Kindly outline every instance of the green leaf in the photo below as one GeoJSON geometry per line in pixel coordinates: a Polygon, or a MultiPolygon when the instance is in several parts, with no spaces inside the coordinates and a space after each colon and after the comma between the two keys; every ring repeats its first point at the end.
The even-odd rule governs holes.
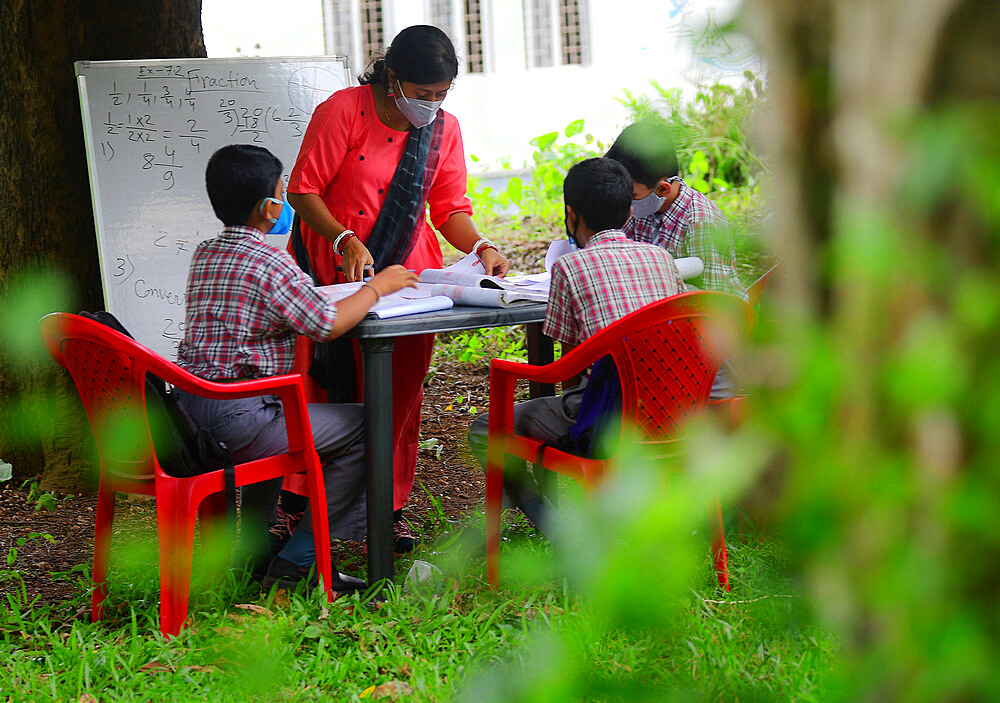
{"type": "Polygon", "coordinates": [[[6,560],[7,566],[11,566],[15,563],[17,556],[17,549],[13,547],[9,549],[8,554],[6,560]]]}
{"type": "Polygon", "coordinates": [[[523,182],[521,178],[515,176],[508,181],[505,192],[510,201],[516,204],[520,204],[521,202],[523,190],[523,182]]]}
{"type": "Polygon", "coordinates": [[[529,141],[531,145],[542,151],[546,150],[557,140],[559,132],[554,131],[539,136],[529,141]]]}
{"type": "Polygon", "coordinates": [[[12,464],[0,460],[0,482],[9,481],[12,477],[12,464]]]}
{"type": "Polygon", "coordinates": [[[564,131],[565,137],[570,138],[581,133],[583,129],[584,121],[583,119],[577,119],[567,125],[564,131]]]}

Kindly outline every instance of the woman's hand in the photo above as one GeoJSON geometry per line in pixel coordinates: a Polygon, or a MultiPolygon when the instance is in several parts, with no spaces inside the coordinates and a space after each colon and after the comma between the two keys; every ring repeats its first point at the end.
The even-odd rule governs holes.
{"type": "Polygon", "coordinates": [[[398,291],[405,287],[415,287],[419,279],[416,273],[407,269],[401,265],[393,265],[387,267],[378,273],[368,281],[369,285],[374,286],[379,296],[389,295],[398,291]]]}
{"type": "Polygon", "coordinates": [[[341,263],[341,268],[348,282],[354,282],[363,280],[365,267],[373,268],[374,260],[368,249],[357,237],[352,237],[341,247],[344,252],[341,263]]]}
{"type": "Polygon", "coordinates": [[[497,250],[490,248],[484,248],[480,253],[479,257],[485,269],[485,274],[503,278],[509,270],[510,266],[509,261],[501,254],[497,250]]]}

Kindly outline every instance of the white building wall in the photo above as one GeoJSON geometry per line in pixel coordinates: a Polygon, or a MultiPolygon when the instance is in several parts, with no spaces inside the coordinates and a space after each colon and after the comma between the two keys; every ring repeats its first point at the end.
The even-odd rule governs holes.
{"type": "MultiPolygon", "coordinates": [[[[709,42],[710,56],[700,55],[692,49],[692,40],[700,38],[712,21],[725,24],[739,8],[740,0],[584,0],[585,22],[590,60],[586,65],[557,66],[528,69],[525,30],[525,0],[481,0],[483,22],[485,71],[477,74],[462,72],[443,106],[460,121],[467,155],[478,157],[478,163],[469,162],[470,171],[495,170],[507,156],[515,168],[531,161],[531,138],[563,128],[573,120],[584,119],[584,130],[608,146],[628,122],[628,112],[619,102],[627,90],[636,95],[654,95],[651,79],[665,86],[682,86],[690,94],[697,83],[721,80],[740,81],[743,69],[761,70],[760,61],[743,45],[734,44],[733,40],[709,42]]],[[[403,27],[429,22],[429,0],[383,0],[384,35],[388,43],[403,27]]],[[[448,30],[461,59],[465,53],[462,0],[452,0],[453,23],[448,30]]],[[[348,53],[352,73],[358,74],[369,58],[354,55],[348,53]]],[[[325,18],[332,17],[331,0],[323,0],[325,18]]],[[[328,53],[346,53],[340,48],[327,45],[328,53]]],[[[333,36],[328,26],[325,35],[333,36]]]]}

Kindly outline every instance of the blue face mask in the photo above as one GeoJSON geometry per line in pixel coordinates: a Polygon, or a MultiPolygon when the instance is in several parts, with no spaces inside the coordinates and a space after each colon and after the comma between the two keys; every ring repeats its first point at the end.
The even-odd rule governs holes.
{"type": "Polygon", "coordinates": [[[278,218],[264,218],[273,224],[269,234],[280,235],[289,234],[294,216],[294,211],[286,201],[273,198],[267,198],[259,205],[259,213],[263,216],[264,201],[269,201],[282,204],[282,208],[278,218]]]}
{"type": "Polygon", "coordinates": [[[569,241],[573,249],[580,249],[579,245],[575,237],[575,230],[573,231],[570,230],[568,222],[568,212],[564,217],[564,224],[568,241],[569,241]]]}

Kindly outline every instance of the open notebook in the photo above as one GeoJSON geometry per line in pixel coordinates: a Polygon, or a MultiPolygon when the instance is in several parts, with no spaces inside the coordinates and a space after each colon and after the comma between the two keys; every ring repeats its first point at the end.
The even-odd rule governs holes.
{"type": "MultiPolygon", "coordinates": [[[[371,318],[384,319],[401,316],[449,309],[454,306],[454,301],[449,297],[441,295],[434,295],[413,289],[405,289],[394,294],[383,296],[376,305],[372,307],[367,316],[371,318]]],[[[317,287],[316,290],[334,303],[357,292],[362,287],[364,283],[356,282],[317,287]]]]}

